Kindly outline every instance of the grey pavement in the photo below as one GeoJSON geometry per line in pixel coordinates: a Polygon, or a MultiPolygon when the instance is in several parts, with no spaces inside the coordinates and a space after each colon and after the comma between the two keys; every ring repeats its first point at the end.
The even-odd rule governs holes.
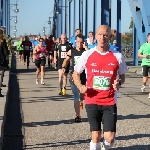
{"type": "Polygon", "coordinates": [[[142,72],[141,61],[141,59],[138,60],[138,66],[133,66],[133,59],[131,58],[125,58],[126,62],[128,66],[128,72],[133,73],[140,74],[141,76],[142,72]]]}
{"type": "MultiPolygon", "coordinates": [[[[22,134],[24,134],[24,149],[29,150],[31,149],[36,150],[56,150],[54,149],[63,150],[88,150],[91,136],[89,129],[89,123],[87,122],[87,118],[85,108],[81,113],[83,119],[83,123],[74,123],[75,115],[73,105],[73,96],[68,82],[67,89],[67,96],[58,96],[58,75],[57,71],[51,70],[47,68],[46,71],[45,81],[46,85],[35,85],[35,67],[33,63],[30,63],[30,68],[28,71],[17,59],[17,80],[19,88],[20,108],[22,115],[22,134]]],[[[119,91],[118,98],[118,105],[117,103],[118,111],[117,132],[116,137],[117,141],[112,150],[150,150],[150,99],[148,99],[148,88],[145,93],[141,93],[140,89],[141,85],[141,75],[133,72],[128,72],[126,75],[126,82],[119,91]]]]}

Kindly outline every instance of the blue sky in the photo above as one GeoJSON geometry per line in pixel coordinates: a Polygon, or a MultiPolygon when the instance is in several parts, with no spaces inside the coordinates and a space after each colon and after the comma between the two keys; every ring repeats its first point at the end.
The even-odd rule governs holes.
{"type": "MultiPolygon", "coordinates": [[[[24,33],[31,34],[37,34],[41,33],[42,35],[43,26],[47,27],[46,30],[46,34],[50,33],[49,32],[49,26],[47,22],[50,16],[51,18],[53,13],[52,14],[54,4],[53,1],[55,0],[18,0],[18,3],[19,13],[17,13],[18,20],[17,27],[17,36],[22,35],[26,34],[24,33]]],[[[122,32],[130,31],[129,30],[129,26],[131,18],[131,12],[129,7],[128,0],[122,0],[122,17],[121,28],[122,32]]],[[[117,16],[116,7],[116,0],[112,0],[112,29],[116,29],[116,14],[117,16]]],[[[15,18],[12,18],[11,21],[11,26],[15,26],[14,25],[13,20],[14,22],[15,18]]],[[[16,0],[11,0],[11,4],[15,4],[16,2],[16,0]]],[[[15,16],[16,14],[11,10],[11,16],[15,16]]],[[[13,36],[13,27],[11,29],[11,36],[13,36]]],[[[14,5],[12,8],[13,9],[15,9],[14,5]]]]}

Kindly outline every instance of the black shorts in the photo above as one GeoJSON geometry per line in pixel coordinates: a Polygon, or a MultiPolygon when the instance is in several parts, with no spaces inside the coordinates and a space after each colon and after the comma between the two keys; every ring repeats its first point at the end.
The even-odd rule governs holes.
{"type": "MultiPolygon", "coordinates": [[[[57,67],[58,71],[60,69],[62,69],[62,67],[63,61],[58,61],[57,67]]],[[[66,68],[65,73],[67,73],[68,75],[70,67],[70,62],[69,62],[66,68]]]]}
{"type": "Polygon", "coordinates": [[[46,59],[35,59],[35,64],[37,67],[38,68],[42,67],[40,66],[45,66],[46,62],[46,59]]]}
{"type": "Polygon", "coordinates": [[[18,51],[20,56],[21,55],[23,54],[23,51],[21,50],[18,51]]]}
{"type": "MultiPolygon", "coordinates": [[[[82,72],[80,75],[80,80],[82,85],[86,85],[86,76],[85,72],[82,72]]],[[[72,79],[72,76],[74,71],[72,70],[69,74],[71,79],[72,79]]]]}
{"type": "Polygon", "coordinates": [[[54,56],[54,52],[53,51],[49,51],[48,54],[50,56],[54,56]]]}
{"type": "Polygon", "coordinates": [[[94,104],[86,104],[86,109],[88,120],[90,125],[90,129],[91,133],[93,131],[100,131],[101,129],[101,123],[103,123],[103,132],[109,132],[107,131],[116,132],[117,113],[117,109],[116,105],[108,106],[102,106],[94,104]]]}
{"type": "Polygon", "coordinates": [[[148,75],[150,72],[150,66],[142,66],[142,69],[143,77],[148,77],[148,75]]]}

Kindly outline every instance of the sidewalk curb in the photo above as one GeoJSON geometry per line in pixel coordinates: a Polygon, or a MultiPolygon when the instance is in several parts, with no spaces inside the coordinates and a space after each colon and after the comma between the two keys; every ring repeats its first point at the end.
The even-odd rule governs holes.
{"type": "MultiPolygon", "coordinates": [[[[11,72],[10,74],[11,70],[10,68],[9,70],[8,73],[9,71],[8,76],[9,76],[8,81],[7,88],[8,86],[7,90],[6,99],[4,110],[4,112],[3,119],[1,129],[1,137],[0,150],[2,150],[3,144],[4,130],[6,118],[6,114],[7,106],[9,99],[9,86],[10,82],[9,84],[10,78],[11,72]]],[[[12,55],[9,56],[10,60],[9,63],[11,67],[12,61],[12,55]]]]}

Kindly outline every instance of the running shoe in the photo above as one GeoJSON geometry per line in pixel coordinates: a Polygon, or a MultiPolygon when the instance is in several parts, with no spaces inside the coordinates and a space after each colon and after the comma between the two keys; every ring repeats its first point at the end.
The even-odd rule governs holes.
{"type": "Polygon", "coordinates": [[[36,84],[39,84],[39,80],[37,78],[36,80],[36,84]]]}
{"type": "Polygon", "coordinates": [[[62,95],[66,95],[66,88],[63,88],[62,91],[62,95]]]}
{"type": "Polygon", "coordinates": [[[146,87],[144,86],[146,85],[142,85],[141,91],[144,92],[146,87]]]}
{"type": "Polygon", "coordinates": [[[81,116],[77,115],[75,119],[75,122],[78,123],[82,122],[81,116]]]}
{"type": "Polygon", "coordinates": [[[148,95],[148,98],[150,98],[150,92],[148,95]]]}
{"type": "Polygon", "coordinates": [[[45,82],[41,80],[41,85],[45,85],[45,82]]]}

